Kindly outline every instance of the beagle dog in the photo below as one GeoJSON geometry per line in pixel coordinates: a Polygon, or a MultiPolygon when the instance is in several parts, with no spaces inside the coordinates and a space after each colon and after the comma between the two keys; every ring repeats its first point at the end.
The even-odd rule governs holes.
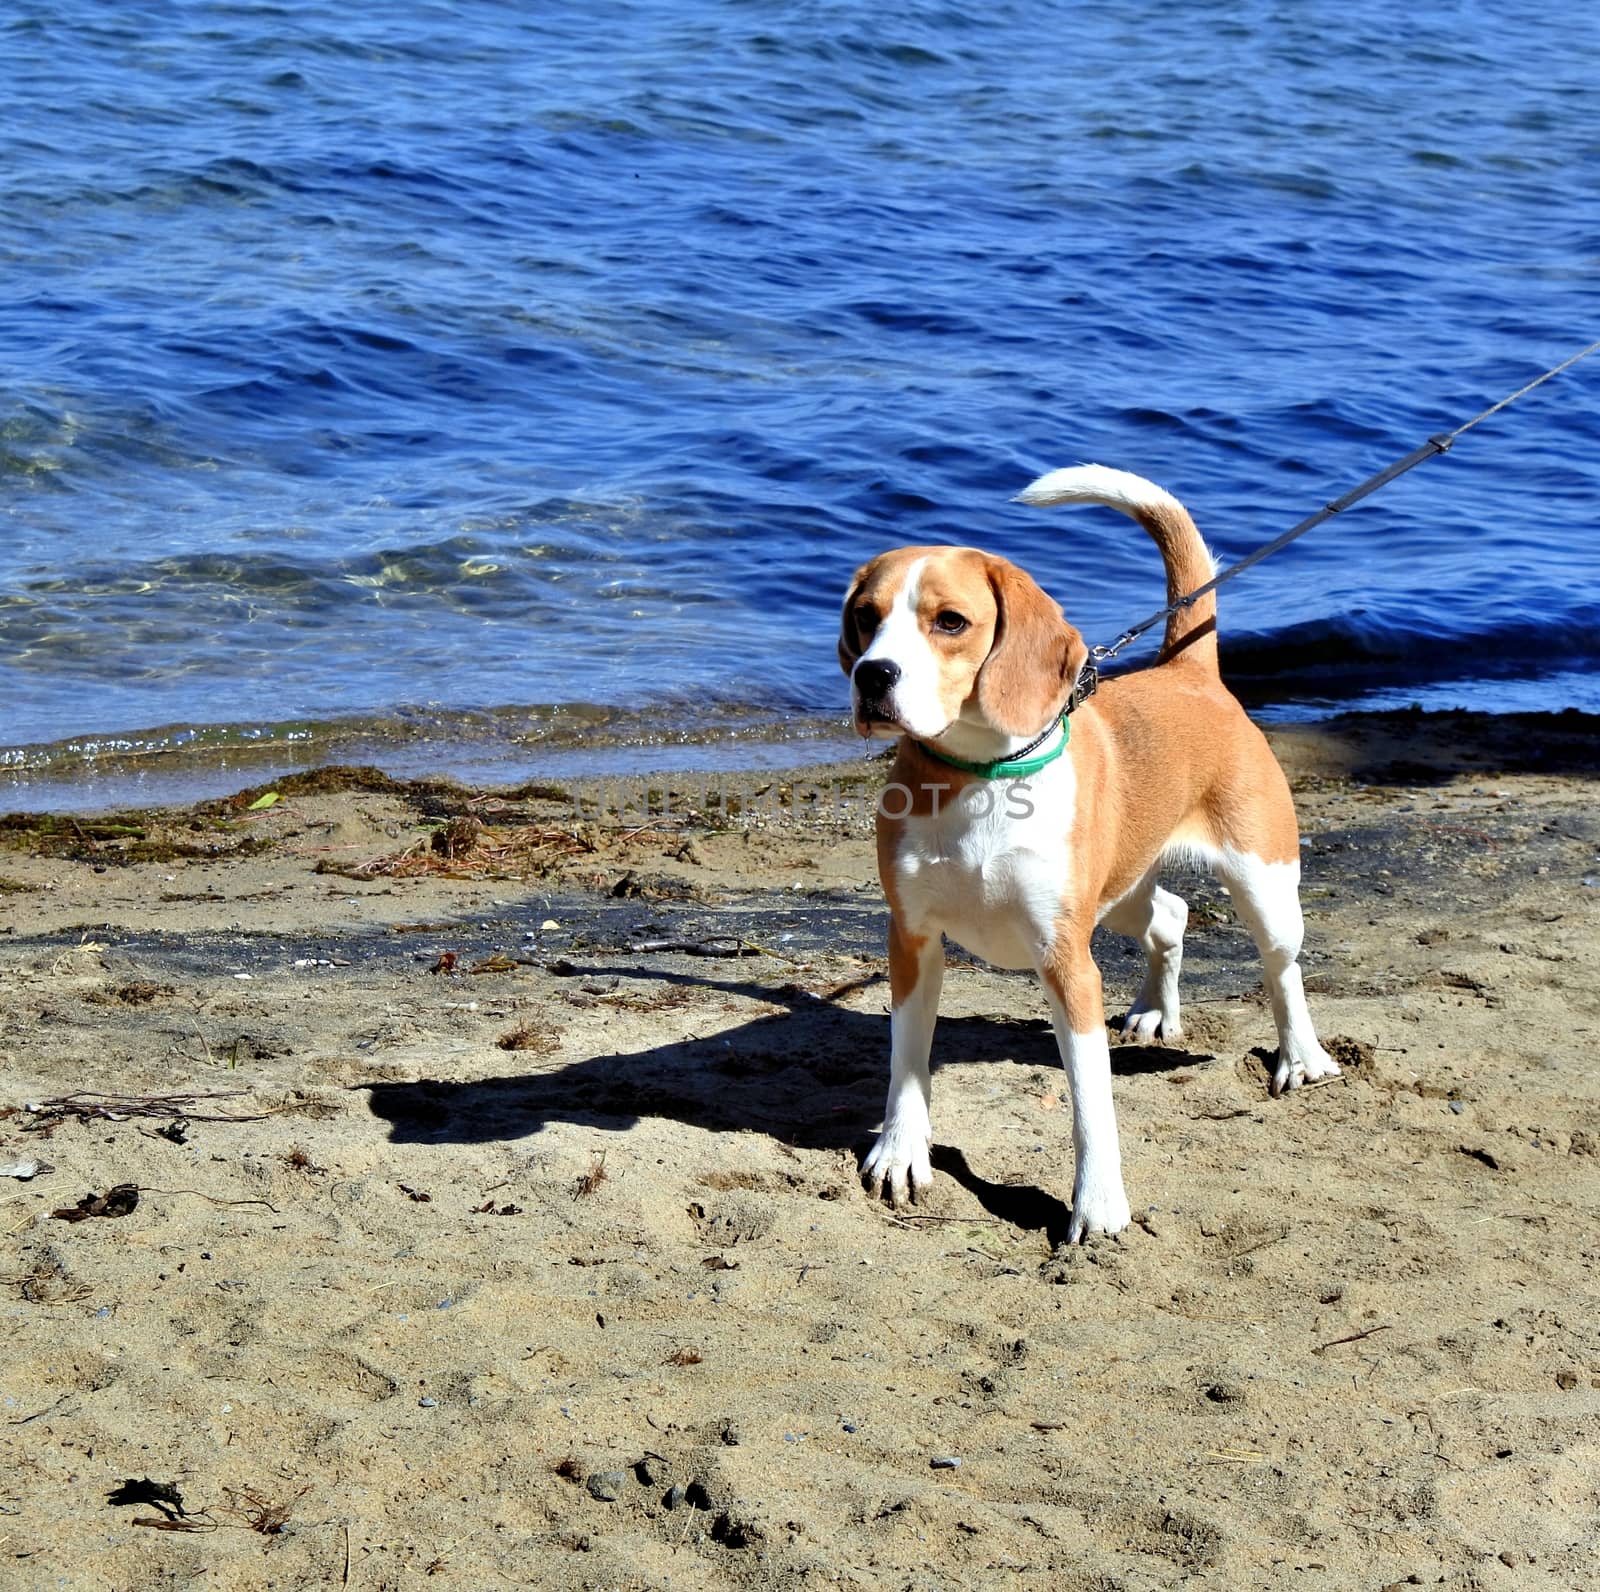
{"type": "MultiPolygon", "coordinates": [[[[1069,1241],[1121,1231],[1131,1218],[1122,1175],[1100,975],[1090,951],[1097,923],[1139,940],[1148,959],[1142,985],[1121,1030],[1142,1040],[1180,1038],[1178,987],[1187,905],[1157,882],[1163,863],[1206,864],[1224,884],[1261,954],[1279,1043],[1272,1093],[1339,1072],[1315,1036],[1296,960],[1302,946],[1298,828],[1286,780],[1265,740],[1219,679],[1213,594],[1171,615],[1156,665],[1094,688],[1085,641],[1033,579],[1006,560],[969,547],[917,546],[888,551],[858,570],[844,606],[838,656],[851,681],[855,727],[860,735],[900,740],[877,820],[877,863],[890,910],[891,1060],[884,1126],[862,1169],[872,1191],[900,1206],[931,1187],[930,1049],[944,969],[945,934],[997,967],[1034,969],[1047,995],[1072,1098],[1075,1169],[1069,1241]]],[[[1088,465],[1042,475],[1017,500],[1032,505],[1103,503],[1134,517],[1161,548],[1170,602],[1210,580],[1215,566],[1187,510],[1164,490],[1133,474],[1088,465]]]]}

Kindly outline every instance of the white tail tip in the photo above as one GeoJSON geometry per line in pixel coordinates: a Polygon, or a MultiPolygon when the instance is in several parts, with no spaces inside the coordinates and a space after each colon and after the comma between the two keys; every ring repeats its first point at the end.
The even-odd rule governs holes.
{"type": "Polygon", "coordinates": [[[1012,500],[1034,506],[1097,502],[1131,512],[1154,509],[1176,503],[1170,494],[1150,481],[1131,473],[1093,464],[1086,464],[1057,470],[1041,475],[1012,500]]]}

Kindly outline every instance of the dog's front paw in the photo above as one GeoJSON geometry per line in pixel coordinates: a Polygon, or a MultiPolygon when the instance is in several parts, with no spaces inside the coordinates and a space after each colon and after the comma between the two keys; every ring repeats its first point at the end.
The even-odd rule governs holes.
{"type": "Polygon", "coordinates": [[[1278,1061],[1270,1087],[1273,1097],[1281,1095],[1285,1090],[1297,1088],[1307,1082],[1313,1082],[1340,1075],[1341,1070],[1335,1061],[1318,1045],[1290,1050],[1280,1049],[1278,1061]]]}
{"type": "Polygon", "coordinates": [[[932,1171],[930,1159],[931,1131],[891,1123],[886,1125],[862,1166],[863,1181],[874,1199],[881,1198],[887,1182],[891,1202],[897,1210],[926,1197],[932,1187],[932,1171]]]}
{"type": "Polygon", "coordinates": [[[1074,1192],[1072,1216],[1068,1231],[1068,1243],[1078,1244],[1095,1234],[1115,1235],[1127,1227],[1131,1220],[1131,1213],[1119,1172],[1114,1172],[1109,1176],[1088,1175],[1079,1179],[1074,1192]]]}

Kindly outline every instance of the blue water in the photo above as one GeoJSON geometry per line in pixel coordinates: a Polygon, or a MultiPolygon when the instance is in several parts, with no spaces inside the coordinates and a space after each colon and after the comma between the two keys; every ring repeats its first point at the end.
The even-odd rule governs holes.
{"type": "MultiPolygon", "coordinates": [[[[1086,459],[1140,472],[1178,492],[1223,555],[1242,554],[1431,434],[1456,424],[1600,333],[1600,13],[1539,3],[1132,3],[872,6],[861,3],[211,3],[18,0],[0,21],[7,90],[0,126],[0,765],[53,772],[223,740],[314,741],[330,725],[415,726],[437,765],[451,765],[454,724],[496,725],[534,761],[543,735],[695,725],[711,698],[731,720],[813,723],[844,708],[833,652],[837,605],[857,562],[897,542],[974,541],[1023,561],[1093,640],[1107,640],[1161,600],[1160,568],[1136,526],[1105,510],[1040,514],[1007,502],[1037,471],[1086,459]]],[[[1600,591],[1593,529],[1600,489],[1600,355],[1226,590],[1221,616],[1228,669],[1253,700],[1284,711],[1376,702],[1600,708],[1600,591]]]]}

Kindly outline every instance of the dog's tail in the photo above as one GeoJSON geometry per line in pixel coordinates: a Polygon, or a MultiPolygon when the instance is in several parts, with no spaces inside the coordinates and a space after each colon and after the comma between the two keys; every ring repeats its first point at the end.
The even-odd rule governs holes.
{"type": "MultiPolygon", "coordinates": [[[[1095,502],[1119,509],[1140,523],[1160,548],[1166,569],[1169,604],[1207,582],[1214,576],[1216,565],[1186,508],[1165,490],[1136,475],[1096,465],[1082,465],[1043,474],[1020,493],[1015,501],[1040,506],[1095,502]]],[[[1160,661],[1180,655],[1217,671],[1216,595],[1208,594],[1191,607],[1169,616],[1160,661]]]]}

